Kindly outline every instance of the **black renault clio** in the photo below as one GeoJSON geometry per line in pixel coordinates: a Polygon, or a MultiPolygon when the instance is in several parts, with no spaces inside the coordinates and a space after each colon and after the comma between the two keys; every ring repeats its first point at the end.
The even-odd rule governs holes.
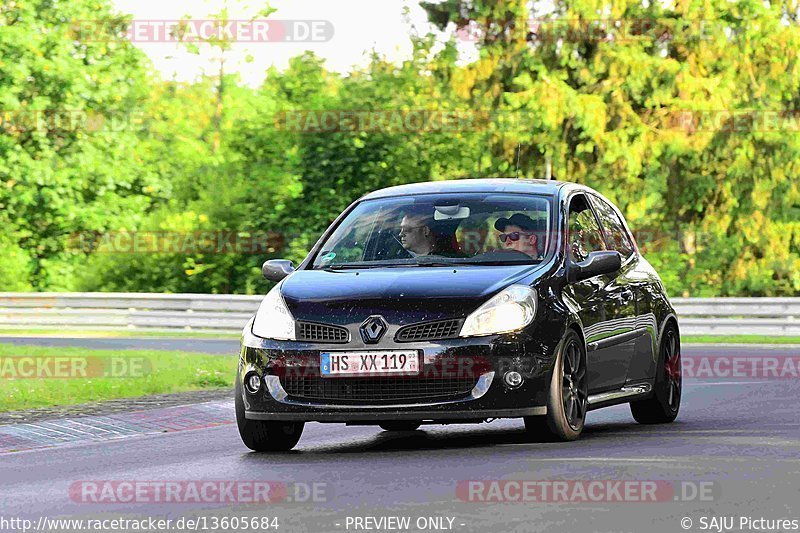
{"type": "Polygon", "coordinates": [[[265,262],[263,276],[277,282],[243,332],[235,399],[238,426],[244,445],[256,451],[285,450],[295,447],[307,421],[376,425],[386,430],[414,430],[423,424],[462,423],[521,417],[532,440],[574,440],[581,434],[587,411],[626,402],[639,423],[665,423],[677,418],[681,395],[680,339],[677,318],[656,272],[642,256],[619,210],[595,190],[575,184],[544,180],[470,179],[395,186],[365,195],[345,210],[332,224],[297,268],[284,259],[265,262]]]}

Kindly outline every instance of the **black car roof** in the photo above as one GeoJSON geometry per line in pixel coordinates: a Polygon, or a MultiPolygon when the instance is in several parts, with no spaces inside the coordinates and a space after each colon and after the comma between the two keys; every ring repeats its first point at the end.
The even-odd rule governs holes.
{"type": "Polygon", "coordinates": [[[557,194],[560,189],[565,186],[584,188],[585,187],[572,183],[552,180],[505,178],[467,178],[455,180],[434,181],[408,184],[390,187],[375,191],[363,196],[361,200],[401,196],[437,193],[493,192],[547,194],[552,195],[557,194]]]}

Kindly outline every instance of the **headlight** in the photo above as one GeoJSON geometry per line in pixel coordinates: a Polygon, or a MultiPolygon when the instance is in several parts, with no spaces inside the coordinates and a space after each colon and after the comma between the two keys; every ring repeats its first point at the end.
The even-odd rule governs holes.
{"type": "Polygon", "coordinates": [[[295,327],[295,322],[290,312],[286,306],[281,295],[280,288],[280,284],[278,284],[268,293],[260,305],[255,317],[252,328],[253,334],[259,337],[280,340],[296,340],[295,327]]]}
{"type": "Polygon", "coordinates": [[[535,315],[537,299],[535,291],[526,285],[512,285],[493,297],[467,317],[461,329],[460,336],[465,337],[469,336],[486,335],[516,331],[530,324],[535,315]]]}

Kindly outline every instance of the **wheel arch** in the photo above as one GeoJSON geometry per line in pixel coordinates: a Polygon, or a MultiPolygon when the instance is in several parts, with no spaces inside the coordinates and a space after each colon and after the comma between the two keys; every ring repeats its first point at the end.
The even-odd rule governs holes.
{"type": "Polygon", "coordinates": [[[571,330],[575,331],[582,341],[584,345],[584,349],[586,352],[586,342],[584,334],[581,325],[578,321],[571,321],[567,326],[567,330],[571,330]]]}
{"type": "Polygon", "coordinates": [[[659,329],[658,340],[657,346],[660,348],[663,340],[665,331],[670,325],[674,326],[678,335],[678,341],[680,345],[680,329],[678,321],[676,315],[673,313],[669,313],[664,319],[659,329]]]}

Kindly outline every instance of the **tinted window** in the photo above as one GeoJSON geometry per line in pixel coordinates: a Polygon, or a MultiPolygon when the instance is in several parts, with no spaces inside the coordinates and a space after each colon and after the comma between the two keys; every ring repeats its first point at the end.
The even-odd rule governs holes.
{"type": "Polygon", "coordinates": [[[601,251],[606,249],[598,223],[584,195],[580,194],[573,197],[570,202],[569,215],[568,241],[570,254],[573,261],[580,262],[586,259],[591,251],[601,251]]]}
{"type": "Polygon", "coordinates": [[[603,228],[607,244],[610,249],[620,252],[625,260],[632,255],[634,248],[630,240],[619,215],[608,203],[597,197],[593,196],[592,200],[595,210],[603,228]]]}

